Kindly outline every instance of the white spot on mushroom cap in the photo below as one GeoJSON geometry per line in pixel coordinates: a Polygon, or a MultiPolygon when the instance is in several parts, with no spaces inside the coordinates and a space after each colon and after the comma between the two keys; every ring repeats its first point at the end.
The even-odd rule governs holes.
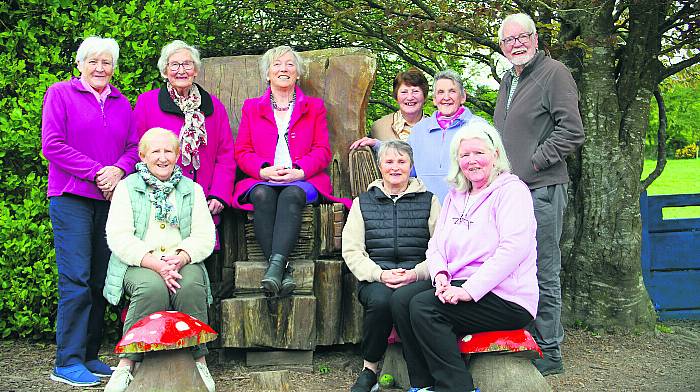
{"type": "Polygon", "coordinates": [[[472,335],[465,335],[462,339],[463,342],[468,342],[472,339],[472,335]]]}
{"type": "Polygon", "coordinates": [[[150,319],[153,319],[154,320],[162,317],[162,315],[158,313],[157,313],[150,315],[150,319]]]}
{"type": "Polygon", "coordinates": [[[158,333],[154,330],[149,331],[150,335],[151,333],[152,335],[158,333]]]}
{"type": "Polygon", "coordinates": [[[186,323],[182,321],[178,321],[175,326],[175,328],[179,331],[185,331],[190,329],[189,325],[186,323]]]}
{"type": "Polygon", "coordinates": [[[131,333],[127,334],[124,338],[124,340],[132,340],[134,337],[134,333],[131,333]]]}
{"type": "Polygon", "coordinates": [[[166,312],[170,313],[177,313],[179,312],[172,310],[170,310],[166,312]]]}
{"type": "Polygon", "coordinates": [[[199,322],[195,322],[195,324],[197,327],[201,327],[202,326],[199,322]]]}

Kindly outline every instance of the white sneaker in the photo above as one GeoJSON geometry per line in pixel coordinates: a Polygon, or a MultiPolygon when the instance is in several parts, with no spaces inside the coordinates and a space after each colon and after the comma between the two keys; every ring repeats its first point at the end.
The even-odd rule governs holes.
{"type": "Polygon", "coordinates": [[[113,372],[108,382],[105,387],[104,392],[125,392],[133,378],[129,366],[124,366],[122,367],[117,367],[113,372]]]}
{"type": "Polygon", "coordinates": [[[198,362],[195,362],[200,375],[206,387],[209,392],[215,392],[215,383],[210,373],[206,364],[198,362]]]}

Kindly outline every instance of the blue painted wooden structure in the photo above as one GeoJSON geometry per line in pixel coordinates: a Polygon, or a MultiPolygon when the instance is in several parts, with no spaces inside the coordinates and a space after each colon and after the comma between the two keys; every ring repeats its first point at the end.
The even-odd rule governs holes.
{"type": "Polygon", "coordinates": [[[700,320],[700,218],[678,219],[663,219],[662,211],[664,207],[700,206],[700,194],[657,195],[649,196],[644,192],[640,199],[642,222],[642,273],[645,285],[660,319],[689,319],[700,320]]]}

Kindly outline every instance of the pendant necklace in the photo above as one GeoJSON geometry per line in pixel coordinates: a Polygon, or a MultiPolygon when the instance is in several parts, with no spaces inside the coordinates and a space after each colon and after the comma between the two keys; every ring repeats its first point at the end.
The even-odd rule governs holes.
{"type": "Polygon", "coordinates": [[[467,226],[467,230],[469,230],[472,223],[474,223],[473,221],[469,220],[468,213],[469,203],[471,192],[467,191],[467,195],[462,212],[459,217],[456,217],[452,218],[454,222],[454,224],[466,224],[467,226]]]}

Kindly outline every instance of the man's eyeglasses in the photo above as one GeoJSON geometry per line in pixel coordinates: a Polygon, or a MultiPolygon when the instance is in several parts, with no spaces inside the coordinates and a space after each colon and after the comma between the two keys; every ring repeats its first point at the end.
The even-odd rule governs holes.
{"type": "Polygon", "coordinates": [[[181,66],[187,71],[193,70],[194,66],[194,62],[192,61],[184,61],[182,62],[172,62],[168,63],[168,67],[172,72],[178,71],[181,66]]]}
{"type": "Polygon", "coordinates": [[[526,44],[529,40],[533,33],[522,33],[516,36],[510,36],[505,38],[500,41],[505,45],[511,46],[515,44],[515,40],[521,43],[522,44],[526,44]]]}

